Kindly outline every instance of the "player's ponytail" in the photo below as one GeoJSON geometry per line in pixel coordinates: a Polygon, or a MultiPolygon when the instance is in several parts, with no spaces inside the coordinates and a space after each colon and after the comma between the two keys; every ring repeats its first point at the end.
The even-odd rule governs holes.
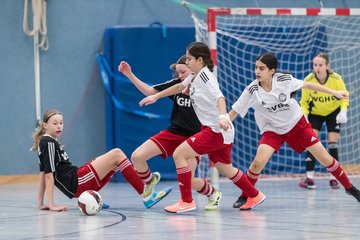
{"type": "Polygon", "coordinates": [[[44,123],[45,123],[53,116],[57,114],[63,115],[62,114],[59,110],[53,109],[45,112],[42,120],[39,125],[35,130],[33,134],[33,145],[31,149],[29,150],[33,151],[37,151],[38,149],[41,138],[45,133],[44,123]]]}
{"type": "Polygon", "coordinates": [[[186,50],[189,54],[197,59],[201,57],[202,58],[204,62],[204,66],[207,66],[212,73],[214,68],[214,63],[212,59],[211,58],[211,53],[209,48],[205,43],[199,42],[194,42],[190,44],[189,44],[186,50]]]}

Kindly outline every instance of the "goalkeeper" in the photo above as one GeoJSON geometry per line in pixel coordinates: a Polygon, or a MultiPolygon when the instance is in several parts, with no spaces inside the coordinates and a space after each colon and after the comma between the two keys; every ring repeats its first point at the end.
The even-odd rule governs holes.
{"type": "MultiPolygon", "coordinates": [[[[347,122],[347,111],[350,100],[345,98],[340,100],[326,93],[311,90],[303,88],[300,103],[303,112],[317,135],[319,134],[324,123],[326,123],[327,132],[328,150],[330,154],[334,159],[338,159],[338,142],[340,135],[340,127],[347,122]]],[[[304,80],[304,81],[318,84],[334,90],[342,90],[348,92],[341,76],[330,69],[328,56],[323,53],[319,53],[313,60],[313,71],[304,80]]],[[[306,157],[306,177],[299,182],[299,186],[304,188],[313,189],[316,187],[315,183],[313,179],[315,174],[315,157],[307,150],[306,157]]],[[[333,189],[337,189],[340,187],[338,181],[330,174],[330,187],[333,189]]]]}

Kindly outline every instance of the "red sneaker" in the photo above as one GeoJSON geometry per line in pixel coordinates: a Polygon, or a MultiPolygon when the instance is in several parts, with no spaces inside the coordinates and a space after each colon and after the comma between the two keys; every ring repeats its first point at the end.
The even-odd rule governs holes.
{"type": "Polygon", "coordinates": [[[246,203],[240,207],[240,210],[249,210],[253,208],[258,205],[264,201],[266,197],[263,193],[259,191],[258,195],[256,197],[252,198],[248,197],[246,203]]]}
{"type": "Polygon", "coordinates": [[[196,206],[194,201],[193,199],[191,203],[184,202],[181,198],[178,202],[170,206],[165,207],[164,210],[171,213],[179,213],[192,211],[196,209],[196,206]]]}

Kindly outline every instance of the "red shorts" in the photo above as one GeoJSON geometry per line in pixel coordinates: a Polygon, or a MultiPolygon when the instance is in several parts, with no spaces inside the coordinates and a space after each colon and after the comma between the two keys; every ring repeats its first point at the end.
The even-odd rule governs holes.
{"type": "MultiPolygon", "coordinates": [[[[177,134],[175,134],[167,130],[162,130],[157,134],[151,137],[150,140],[154,142],[159,148],[162,152],[161,156],[162,158],[166,158],[173,155],[173,153],[177,147],[187,139],[188,138],[177,134]]],[[[199,157],[196,157],[198,164],[199,162],[199,157]]]]}
{"type": "Polygon", "coordinates": [[[77,198],[85,191],[87,190],[91,190],[98,191],[109,182],[113,175],[114,175],[115,171],[111,171],[105,176],[103,180],[100,180],[98,175],[97,173],[91,164],[91,162],[89,162],[84,165],[78,168],[77,172],[78,182],[78,188],[76,193],[74,197],[77,198]]]}
{"type": "Polygon", "coordinates": [[[231,157],[232,144],[224,144],[223,142],[224,140],[222,134],[214,132],[208,127],[202,127],[202,130],[198,133],[190,137],[186,140],[188,144],[192,147],[195,152],[201,155],[208,154],[210,160],[214,163],[220,162],[226,164],[232,164],[231,157]]]}
{"type": "Polygon", "coordinates": [[[274,148],[276,152],[278,152],[283,142],[287,142],[292,149],[299,153],[301,153],[307,148],[320,141],[313,130],[310,123],[309,124],[303,116],[298,122],[288,133],[280,135],[270,131],[264,132],[260,140],[260,144],[265,144],[270,146],[274,148]]]}

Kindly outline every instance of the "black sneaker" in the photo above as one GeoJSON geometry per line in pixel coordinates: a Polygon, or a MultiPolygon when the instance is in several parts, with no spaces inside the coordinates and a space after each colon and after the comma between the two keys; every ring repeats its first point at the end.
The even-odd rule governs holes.
{"type": "Polygon", "coordinates": [[[239,208],[247,202],[247,197],[242,196],[241,195],[233,205],[233,208],[239,208]]]}
{"type": "Polygon", "coordinates": [[[355,197],[357,201],[360,202],[360,191],[354,186],[350,187],[352,188],[346,190],[346,193],[354,197],[354,199],[355,197]]]}

